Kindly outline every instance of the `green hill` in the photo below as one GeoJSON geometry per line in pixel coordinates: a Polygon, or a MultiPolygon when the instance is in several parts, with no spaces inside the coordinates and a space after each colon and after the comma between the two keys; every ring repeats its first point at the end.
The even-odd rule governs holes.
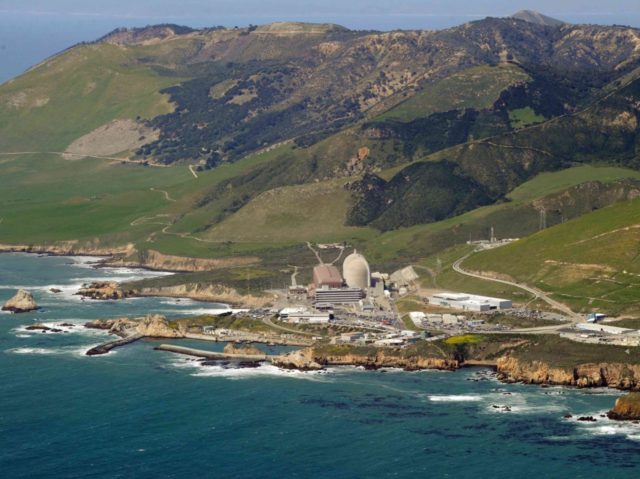
{"type": "Polygon", "coordinates": [[[638,314],[640,293],[640,198],[610,206],[565,223],[552,227],[506,246],[474,255],[465,262],[465,268],[482,271],[492,271],[510,276],[518,280],[533,284],[546,291],[551,292],[560,300],[584,312],[593,310],[613,314],[633,312],[638,314]]]}

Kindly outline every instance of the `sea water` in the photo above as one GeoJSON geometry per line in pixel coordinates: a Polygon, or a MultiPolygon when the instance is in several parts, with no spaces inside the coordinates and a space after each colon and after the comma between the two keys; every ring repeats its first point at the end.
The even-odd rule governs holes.
{"type": "MultiPolygon", "coordinates": [[[[336,368],[320,372],[283,371],[271,366],[242,369],[208,366],[184,356],[152,350],[156,342],[144,339],[103,356],[85,357],[84,351],[110,337],[105,332],[81,328],[88,319],[160,313],[172,318],[223,308],[219,305],[163,298],[137,298],[120,301],[84,301],[73,294],[82,283],[97,279],[125,280],[159,274],[131,269],[93,269],[90,258],[40,257],[34,255],[0,254],[0,302],[10,298],[19,286],[31,290],[42,310],[28,314],[0,314],[0,478],[367,478],[371,477],[612,478],[637,477],[640,472],[640,425],[612,422],[599,416],[611,407],[620,393],[605,389],[583,390],[500,384],[487,369],[467,369],[456,372],[423,371],[410,373],[394,370],[366,371],[355,368],[336,368]],[[60,333],[41,333],[24,329],[35,321],[56,326],[63,322],[75,325],[60,333]],[[596,422],[578,422],[576,416],[595,415],[596,422]],[[49,288],[60,288],[62,293],[52,293],[49,288]]],[[[181,343],[219,351],[223,345],[191,341],[181,343]]]]}

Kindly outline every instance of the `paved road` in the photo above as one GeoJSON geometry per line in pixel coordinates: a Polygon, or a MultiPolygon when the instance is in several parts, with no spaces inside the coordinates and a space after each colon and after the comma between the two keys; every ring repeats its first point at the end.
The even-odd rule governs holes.
{"type": "Polygon", "coordinates": [[[500,279],[488,277],[467,271],[462,268],[461,263],[474,253],[472,252],[457,260],[452,266],[455,271],[461,274],[483,280],[496,282],[512,286],[527,291],[556,309],[566,314],[574,322],[582,322],[582,317],[573,311],[566,305],[551,298],[544,292],[536,288],[522,284],[500,279]]]}
{"type": "Polygon", "coordinates": [[[263,321],[267,326],[294,334],[300,335],[313,336],[321,336],[321,334],[317,333],[305,332],[293,329],[287,328],[283,326],[278,325],[272,322],[270,317],[263,317],[263,321]]]}

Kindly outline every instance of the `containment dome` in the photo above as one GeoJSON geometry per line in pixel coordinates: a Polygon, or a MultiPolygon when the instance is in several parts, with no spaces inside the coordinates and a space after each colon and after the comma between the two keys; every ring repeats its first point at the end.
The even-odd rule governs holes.
{"type": "Polygon", "coordinates": [[[370,269],[365,257],[355,251],[344,259],[343,266],[343,278],[349,287],[356,288],[366,289],[370,287],[370,269]]]}

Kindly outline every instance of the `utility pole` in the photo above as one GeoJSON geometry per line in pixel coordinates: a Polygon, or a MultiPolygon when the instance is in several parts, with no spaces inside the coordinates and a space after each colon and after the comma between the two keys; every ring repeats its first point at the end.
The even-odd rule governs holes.
{"type": "Polygon", "coordinates": [[[539,226],[539,230],[541,230],[546,229],[547,225],[546,213],[546,209],[544,207],[540,209],[539,226]]]}

